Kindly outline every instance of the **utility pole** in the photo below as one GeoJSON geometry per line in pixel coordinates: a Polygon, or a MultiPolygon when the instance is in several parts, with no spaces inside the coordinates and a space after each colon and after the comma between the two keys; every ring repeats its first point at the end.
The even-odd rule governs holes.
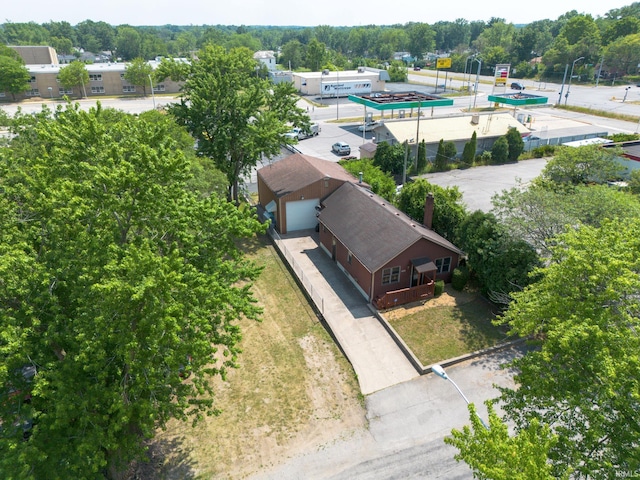
{"type": "Polygon", "coordinates": [[[567,74],[569,65],[567,63],[566,65],[560,92],[559,93],[559,97],[557,105],[560,105],[562,101],[562,96],[566,79],[567,74]]]}

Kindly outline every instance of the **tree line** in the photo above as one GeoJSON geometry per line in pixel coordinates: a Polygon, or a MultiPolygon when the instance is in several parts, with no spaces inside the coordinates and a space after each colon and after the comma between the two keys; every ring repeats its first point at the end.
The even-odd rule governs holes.
{"type": "Polygon", "coordinates": [[[469,58],[472,54],[482,61],[482,74],[490,74],[497,64],[510,63],[514,68],[513,76],[556,79],[564,73],[564,66],[577,58],[584,57],[576,67],[575,75],[592,78],[598,70],[602,76],[637,74],[637,66],[640,62],[640,3],[636,2],[624,7],[611,9],[604,16],[595,18],[591,15],[572,10],[553,20],[540,20],[524,25],[515,25],[500,18],[492,18],[488,21],[469,21],[462,18],[434,23],[412,22],[401,25],[342,27],[323,25],[311,27],[241,26],[137,26],[125,25],[113,26],[106,23],[87,20],[73,26],[67,22],[29,23],[5,23],[0,26],[0,42],[10,45],[51,45],[60,53],[79,55],[78,49],[95,53],[105,51],[126,62],[139,57],[147,60],[160,56],[189,56],[205,45],[213,43],[229,49],[244,46],[253,51],[270,50],[277,52],[278,62],[287,67],[317,71],[329,63],[343,69],[363,65],[374,66],[393,62],[395,52],[408,52],[413,63],[424,66],[426,53],[450,54],[453,61],[452,70],[460,72],[470,71],[469,58]]]}

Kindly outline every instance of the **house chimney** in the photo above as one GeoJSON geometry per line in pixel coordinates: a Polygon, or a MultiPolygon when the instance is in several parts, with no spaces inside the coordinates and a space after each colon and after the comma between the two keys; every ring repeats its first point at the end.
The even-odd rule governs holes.
{"type": "Polygon", "coordinates": [[[434,207],[434,198],[433,193],[428,193],[425,201],[423,225],[428,228],[432,230],[432,226],[434,207]]]}

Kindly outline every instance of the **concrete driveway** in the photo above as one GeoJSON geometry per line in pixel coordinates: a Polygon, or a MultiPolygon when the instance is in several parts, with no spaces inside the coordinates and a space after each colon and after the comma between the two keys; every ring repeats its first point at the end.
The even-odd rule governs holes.
{"type": "Polygon", "coordinates": [[[371,311],[366,300],[333,261],[319,246],[317,232],[307,230],[284,236],[275,243],[288,251],[286,257],[316,305],[321,312],[343,351],[355,370],[362,394],[366,395],[406,381],[418,377],[418,373],[371,311]]]}

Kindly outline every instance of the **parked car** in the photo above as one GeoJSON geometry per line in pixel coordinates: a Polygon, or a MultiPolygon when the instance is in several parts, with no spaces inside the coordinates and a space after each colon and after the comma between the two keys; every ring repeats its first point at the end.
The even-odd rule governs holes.
{"type": "Polygon", "coordinates": [[[304,130],[298,127],[293,127],[291,131],[284,134],[285,137],[292,139],[296,138],[299,140],[301,140],[315,136],[317,136],[321,130],[321,127],[317,124],[311,124],[308,130],[304,130]]]}
{"type": "Polygon", "coordinates": [[[414,66],[413,69],[415,71],[421,71],[421,67],[419,66],[414,66]]]}
{"type": "Polygon", "coordinates": [[[525,88],[525,87],[522,83],[518,82],[514,82],[512,83],[511,84],[511,89],[518,90],[524,90],[525,88]]]}
{"type": "Polygon", "coordinates": [[[369,132],[374,130],[380,123],[377,121],[371,121],[373,122],[368,122],[365,124],[359,126],[358,129],[361,132],[369,132]]]}
{"type": "Polygon", "coordinates": [[[348,155],[351,153],[350,146],[344,142],[337,142],[332,145],[332,151],[339,155],[348,155]]]}

